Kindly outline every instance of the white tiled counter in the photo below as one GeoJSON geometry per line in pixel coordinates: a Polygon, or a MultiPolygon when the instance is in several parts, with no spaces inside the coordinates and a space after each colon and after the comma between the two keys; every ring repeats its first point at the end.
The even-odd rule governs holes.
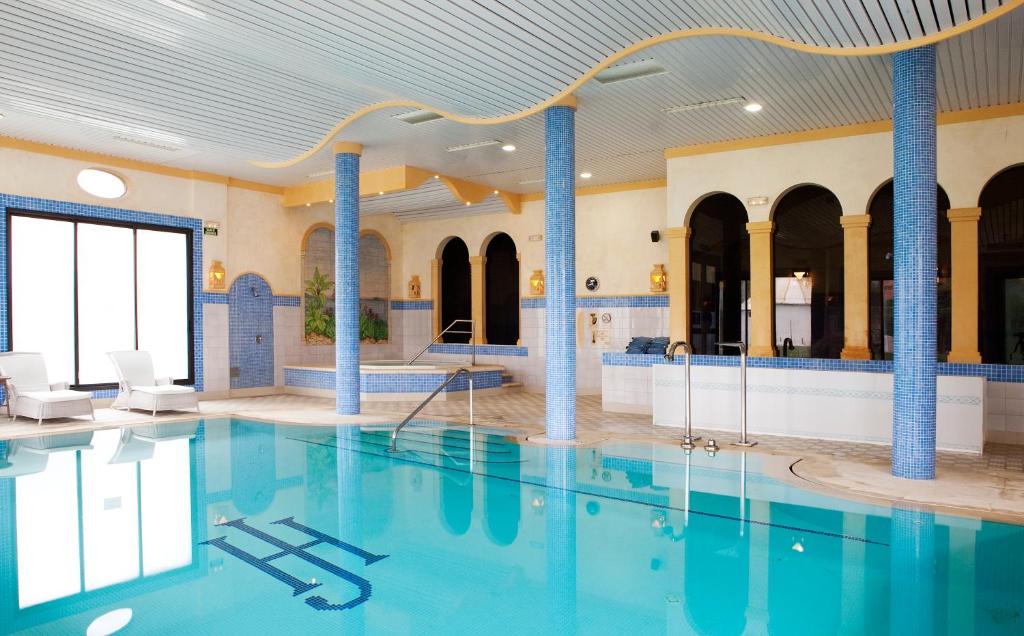
{"type": "MultiPolygon", "coordinates": [[[[892,401],[892,375],[890,362],[751,358],[748,370],[748,428],[752,437],[759,433],[878,443],[891,443],[892,401]]],[[[651,413],[653,424],[682,427],[685,402],[683,383],[684,369],[678,358],[675,364],[666,363],[661,356],[633,356],[610,353],[603,358],[603,409],[615,412],[651,413]]],[[[986,437],[986,384],[1002,384],[988,381],[985,375],[997,372],[993,365],[965,365],[941,364],[937,385],[937,447],[946,450],[980,452],[986,437]]],[[[739,431],[739,376],[738,357],[695,356],[692,368],[693,426],[710,430],[739,431]]]]}

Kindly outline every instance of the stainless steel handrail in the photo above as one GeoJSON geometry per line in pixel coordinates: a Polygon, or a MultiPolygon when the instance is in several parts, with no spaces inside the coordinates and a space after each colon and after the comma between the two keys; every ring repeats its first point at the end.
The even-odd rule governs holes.
{"type": "Polygon", "coordinates": [[[471,319],[456,319],[447,327],[438,334],[421,350],[411,359],[405,365],[410,366],[419,358],[428,351],[430,347],[437,343],[440,338],[446,334],[450,333],[455,334],[466,334],[470,335],[471,354],[471,366],[475,366],[476,358],[476,350],[475,321],[471,319]],[[469,323],[470,327],[470,331],[458,330],[453,329],[456,325],[462,323],[469,323]]]}
{"type": "Polygon", "coordinates": [[[469,426],[472,427],[474,423],[473,410],[473,399],[474,383],[472,374],[470,370],[465,368],[460,368],[451,375],[412,411],[398,426],[391,434],[391,444],[387,451],[393,453],[398,452],[397,445],[397,438],[400,431],[442,391],[456,379],[461,374],[466,374],[469,382],[469,426]]]}
{"type": "Polygon", "coordinates": [[[684,449],[691,449],[695,446],[694,442],[701,439],[699,436],[695,437],[692,434],[691,380],[691,364],[692,348],[686,341],[677,341],[670,344],[665,353],[665,359],[668,361],[673,361],[675,357],[675,352],[678,347],[682,347],[685,355],[684,387],[686,404],[685,417],[685,433],[681,445],[684,449]]]}
{"type": "Polygon", "coordinates": [[[746,344],[742,342],[722,342],[717,345],[720,352],[724,348],[735,348],[739,350],[740,358],[740,440],[735,444],[739,446],[750,447],[758,443],[749,441],[747,437],[747,393],[746,386],[747,364],[747,351],[746,344]]]}

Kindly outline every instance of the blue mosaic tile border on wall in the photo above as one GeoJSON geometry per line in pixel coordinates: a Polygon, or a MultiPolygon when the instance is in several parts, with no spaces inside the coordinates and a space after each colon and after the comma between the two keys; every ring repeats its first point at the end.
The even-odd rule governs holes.
{"type": "Polygon", "coordinates": [[[392,300],[390,304],[391,309],[395,311],[428,310],[433,310],[433,300],[392,300]]]}
{"type": "MultiPolygon", "coordinates": [[[[893,373],[893,362],[870,360],[869,361],[803,358],[769,357],[748,357],[748,368],[765,368],[828,371],[884,373],[893,373]]],[[[937,363],[938,375],[951,376],[983,377],[990,381],[1010,383],[1024,383],[1024,365],[969,364],[957,363],[937,363]]],[[[663,356],[646,354],[637,355],[614,352],[602,354],[602,366],[648,367],[664,364],[683,365],[683,358],[680,354],[673,363],[666,362],[663,356]]],[[[692,359],[693,366],[711,366],[734,367],[739,366],[739,357],[733,356],[694,355],[692,359]]]]}
{"type": "MultiPolygon", "coordinates": [[[[669,299],[667,295],[629,295],[627,296],[576,296],[576,308],[669,308],[669,299]]],[[[521,309],[542,309],[546,307],[546,297],[526,297],[521,300],[521,309]]]]}
{"type": "Polygon", "coordinates": [[[301,296],[283,295],[272,295],[272,302],[273,306],[278,306],[299,307],[301,304],[301,296]]]}
{"type": "MultiPolygon", "coordinates": [[[[203,247],[202,220],[195,218],[54,200],[5,194],[0,194],[0,283],[0,351],[10,351],[9,330],[7,271],[8,255],[7,250],[8,238],[7,210],[14,209],[104,221],[116,221],[147,224],[191,231],[192,241],[193,344],[195,363],[195,390],[203,391],[203,311],[204,294],[202,290],[203,278],[203,247]]],[[[115,391],[97,391],[93,394],[95,398],[112,397],[115,391]]]]}
{"type": "MultiPolygon", "coordinates": [[[[360,393],[431,393],[449,376],[444,373],[424,373],[390,373],[360,374],[360,393]]],[[[327,390],[331,391],[335,390],[335,373],[329,370],[295,369],[285,368],[284,373],[284,382],[286,386],[327,390]]],[[[501,371],[473,371],[474,389],[499,388],[502,384],[501,371]]],[[[456,392],[468,390],[468,379],[462,375],[445,388],[445,392],[456,392]]]]}
{"type": "MultiPolygon", "coordinates": [[[[528,357],[528,348],[524,346],[508,345],[478,345],[475,347],[477,355],[505,356],[514,357],[528,357]]],[[[437,344],[429,346],[429,352],[434,354],[471,355],[473,350],[472,346],[468,344],[437,344]]]]}

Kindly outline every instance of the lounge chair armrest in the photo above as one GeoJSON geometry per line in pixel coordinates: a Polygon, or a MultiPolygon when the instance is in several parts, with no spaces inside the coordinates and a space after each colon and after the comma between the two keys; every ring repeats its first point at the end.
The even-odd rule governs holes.
{"type": "Polygon", "coordinates": [[[162,378],[156,378],[156,385],[168,385],[173,384],[173,377],[164,377],[162,378]]]}
{"type": "Polygon", "coordinates": [[[70,389],[70,384],[67,382],[59,382],[55,383],[51,383],[49,387],[51,391],[66,390],[70,389]]]}

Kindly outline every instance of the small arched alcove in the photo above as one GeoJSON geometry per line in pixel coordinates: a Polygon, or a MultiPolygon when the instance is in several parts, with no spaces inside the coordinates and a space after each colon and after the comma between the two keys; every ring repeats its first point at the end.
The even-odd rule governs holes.
{"type": "Polygon", "coordinates": [[[253,273],[245,273],[236,278],[230,287],[228,295],[230,388],[235,389],[262,387],[271,387],[275,385],[274,348],[273,295],[270,285],[263,277],[253,273]]]}
{"type": "MultiPolygon", "coordinates": [[[[869,345],[873,359],[893,359],[894,298],[894,270],[893,265],[894,243],[894,194],[893,183],[891,179],[879,187],[871,199],[868,210],[871,220],[869,235],[869,345]]],[[[937,339],[937,358],[943,361],[951,349],[951,278],[950,224],[947,215],[949,200],[944,190],[938,186],[937,193],[937,339]]]]}
{"type": "Polygon", "coordinates": [[[515,345],[519,340],[519,264],[516,245],[511,237],[505,233],[497,233],[486,241],[484,250],[485,264],[485,322],[486,340],[488,344],[515,345]]]}
{"type": "MultiPolygon", "coordinates": [[[[468,248],[463,240],[457,237],[451,237],[442,244],[440,251],[440,303],[441,329],[445,329],[456,320],[469,320],[472,316],[471,274],[468,248]]],[[[468,334],[449,333],[444,336],[443,343],[468,343],[471,338],[468,334]]],[[[455,327],[455,331],[468,331],[465,324],[455,327]]]]}
{"type": "Polygon", "coordinates": [[[981,218],[979,224],[980,317],[979,321],[981,354],[983,363],[1024,364],[1024,163],[1002,170],[986,184],[980,195],[981,218]]]}
{"type": "Polygon", "coordinates": [[[774,212],[775,231],[773,235],[775,339],[781,355],[820,358],[839,358],[844,344],[843,322],[844,300],[843,291],[844,239],[841,223],[842,209],[837,197],[825,187],[810,184],[795,186],[778,199],[774,212]]]}
{"type": "Polygon", "coordinates": [[[689,222],[691,233],[690,241],[691,281],[690,294],[691,320],[689,341],[695,354],[718,355],[717,342],[748,342],[749,317],[746,305],[749,299],[750,261],[749,235],[746,229],[747,215],[741,200],[727,193],[716,193],[703,198],[692,211],[689,222]]]}
{"type": "Polygon", "coordinates": [[[360,342],[372,344],[385,343],[389,340],[390,257],[390,249],[384,237],[377,232],[365,229],[361,234],[359,247],[360,303],[360,342]]]}

